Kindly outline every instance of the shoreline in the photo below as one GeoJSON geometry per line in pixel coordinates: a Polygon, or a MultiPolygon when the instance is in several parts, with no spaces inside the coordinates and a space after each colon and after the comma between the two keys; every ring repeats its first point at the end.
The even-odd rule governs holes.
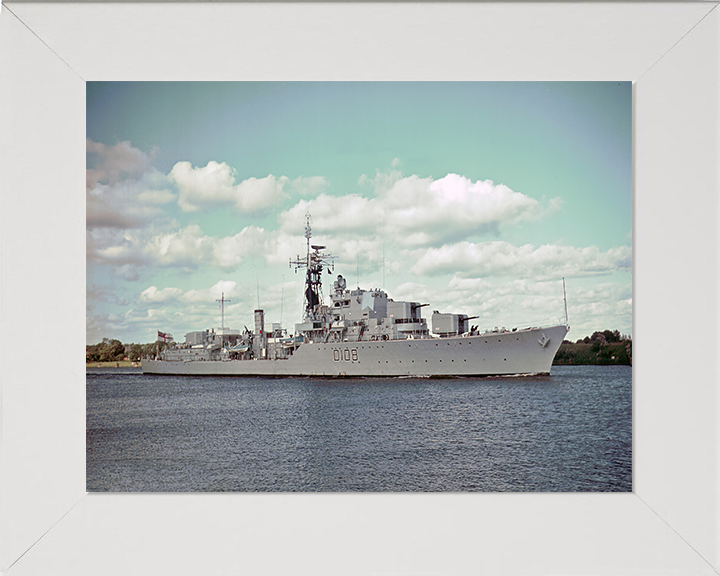
{"type": "Polygon", "coordinates": [[[93,368],[125,368],[132,367],[141,368],[141,362],[139,361],[135,362],[122,360],[124,361],[97,362],[92,362],[86,363],[86,369],[93,368]]]}

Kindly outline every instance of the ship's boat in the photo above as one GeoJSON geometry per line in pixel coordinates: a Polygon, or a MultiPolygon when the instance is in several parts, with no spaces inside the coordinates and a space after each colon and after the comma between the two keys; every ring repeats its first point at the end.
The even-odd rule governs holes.
{"type": "Polygon", "coordinates": [[[276,324],[266,331],[263,310],[254,311],[254,330],[237,331],[223,328],[188,333],[184,344],[169,348],[153,359],[142,359],[142,371],[148,374],[359,377],[364,376],[486,376],[549,374],[554,357],[569,328],[567,322],[550,326],[515,329],[497,328],[481,332],[469,323],[474,317],[463,314],[432,312],[432,331],[420,311],[428,304],[392,300],[383,289],[348,289],[345,279],[339,274],[333,285],[329,304],[324,303],[322,292],[322,272],[333,268],[333,256],[325,253],[325,246],[310,245],[311,231],[309,218],[305,228],[308,254],[289,263],[297,270],[305,269],[305,308],[302,322],[296,324],[293,336],[276,324]]]}

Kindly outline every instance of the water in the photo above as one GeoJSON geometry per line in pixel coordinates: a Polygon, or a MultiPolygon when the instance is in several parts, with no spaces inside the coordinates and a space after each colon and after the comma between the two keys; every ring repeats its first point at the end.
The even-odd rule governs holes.
{"type": "Polygon", "coordinates": [[[97,370],[87,374],[87,491],[189,492],[194,491],[328,492],[471,491],[631,491],[632,407],[630,366],[557,366],[550,377],[429,379],[353,379],[205,377],[151,376],[131,370],[97,370]]]}

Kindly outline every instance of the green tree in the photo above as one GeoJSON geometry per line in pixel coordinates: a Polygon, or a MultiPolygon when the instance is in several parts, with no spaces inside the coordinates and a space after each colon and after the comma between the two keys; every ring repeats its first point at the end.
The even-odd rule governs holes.
{"type": "Polygon", "coordinates": [[[135,361],[140,360],[143,354],[143,349],[142,345],[133,343],[130,347],[129,356],[130,360],[135,361]]]}
{"type": "Polygon", "coordinates": [[[98,362],[100,357],[99,348],[100,344],[96,344],[92,345],[86,345],[86,360],[89,362],[98,362]]]}
{"type": "Polygon", "coordinates": [[[608,343],[616,343],[620,342],[620,334],[618,330],[610,331],[612,330],[606,330],[602,332],[602,333],[608,343]]]}
{"type": "Polygon", "coordinates": [[[145,344],[141,346],[141,356],[143,357],[154,358],[159,350],[161,352],[167,348],[175,346],[175,342],[162,342],[156,341],[156,342],[145,344]]]}
{"type": "Polygon", "coordinates": [[[110,339],[104,338],[100,345],[99,356],[99,360],[105,362],[110,362],[122,360],[125,356],[125,351],[124,346],[118,339],[110,339]]]}

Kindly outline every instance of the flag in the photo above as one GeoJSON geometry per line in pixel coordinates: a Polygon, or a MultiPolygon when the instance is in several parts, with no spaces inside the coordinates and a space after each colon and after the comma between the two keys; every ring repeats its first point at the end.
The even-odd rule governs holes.
{"type": "Polygon", "coordinates": [[[164,342],[168,342],[173,341],[173,338],[171,334],[169,334],[158,331],[158,341],[164,342]]]}

